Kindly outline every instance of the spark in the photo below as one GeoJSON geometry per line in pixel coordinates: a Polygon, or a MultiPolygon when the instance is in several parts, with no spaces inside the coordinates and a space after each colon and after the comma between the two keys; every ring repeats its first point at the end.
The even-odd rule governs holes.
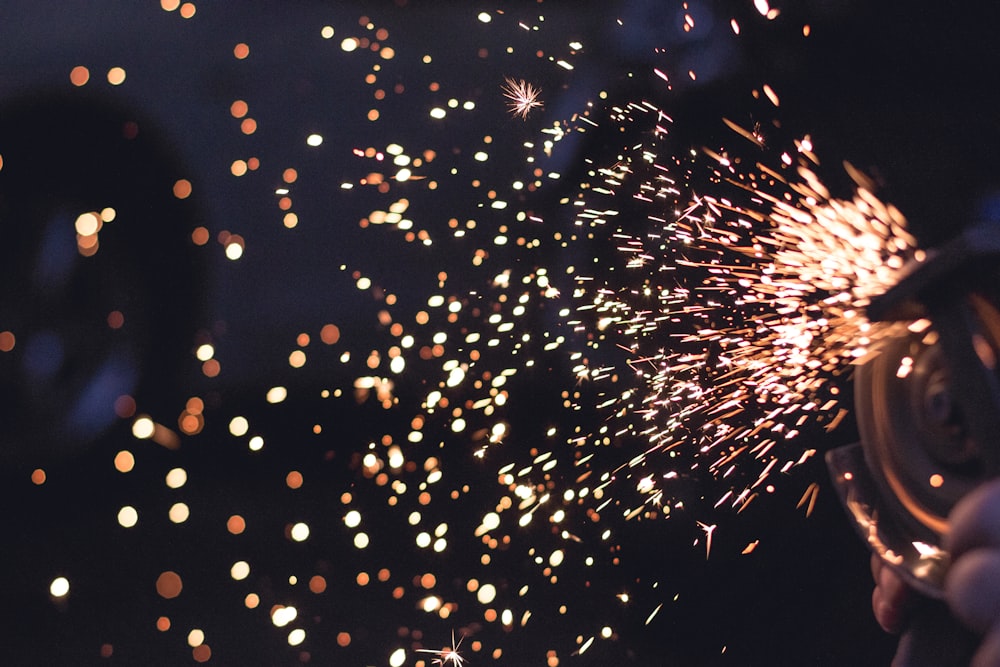
{"type": "Polygon", "coordinates": [[[819,491],[819,485],[813,481],[806,489],[796,506],[797,509],[803,507],[801,506],[806,505],[806,515],[808,518],[812,514],[819,491]]]}
{"type": "Polygon", "coordinates": [[[432,664],[444,666],[446,665],[461,666],[468,661],[457,651],[465,637],[459,638],[456,644],[454,632],[452,632],[452,643],[451,647],[446,647],[440,650],[426,649],[417,649],[417,652],[428,653],[438,656],[432,660],[432,664]]]}
{"type": "Polygon", "coordinates": [[[663,607],[663,603],[659,603],[647,617],[645,621],[644,625],[648,626],[653,620],[658,613],[663,607]]]}
{"type": "Polygon", "coordinates": [[[524,121],[533,109],[543,107],[543,103],[538,99],[542,90],[522,79],[516,80],[510,77],[505,77],[505,82],[502,87],[504,95],[508,100],[509,111],[524,121]]]}
{"type": "Polygon", "coordinates": [[[697,520],[698,526],[705,532],[706,538],[706,560],[708,560],[710,556],[712,545],[712,540],[714,532],[717,527],[716,524],[709,525],[697,520]]]}

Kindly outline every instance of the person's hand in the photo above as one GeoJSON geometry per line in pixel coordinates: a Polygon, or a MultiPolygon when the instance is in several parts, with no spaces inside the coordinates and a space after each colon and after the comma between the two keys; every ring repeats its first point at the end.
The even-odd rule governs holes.
{"type": "Polygon", "coordinates": [[[946,601],[955,617],[983,638],[972,662],[973,667],[1000,666],[1000,480],[994,480],[978,488],[957,503],[949,517],[950,531],[943,544],[951,554],[953,561],[946,576],[944,589],[946,601]]]}
{"type": "MultiPolygon", "coordinates": [[[[952,563],[944,582],[945,599],[954,617],[983,638],[971,662],[972,667],[1000,667],[1000,479],[981,486],[957,503],[949,517],[950,531],[942,545],[951,553],[952,563]]],[[[876,585],[871,599],[875,617],[884,630],[897,635],[905,628],[911,605],[916,597],[909,587],[879,557],[872,555],[872,573],[876,585]]]]}

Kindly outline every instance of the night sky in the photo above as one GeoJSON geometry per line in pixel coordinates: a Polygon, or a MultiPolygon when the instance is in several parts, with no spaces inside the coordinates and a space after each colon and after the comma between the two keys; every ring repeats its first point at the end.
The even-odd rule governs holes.
{"type": "MultiPolygon", "coordinates": [[[[857,438],[850,415],[830,434],[820,419],[774,449],[781,462],[817,454],[765,481],[774,486],[740,511],[718,498],[755,480],[761,464],[739,458],[732,478],[719,479],[691,445],[664,509],[624,521],[637,481],[626,475],[595,498],[598,477],[644,451],[636,429],[607,435],[601,428],[643,421],[606,405],[610,381],[579,379],[578,363],[629,370],[628,356],[579,305],[570,276],[587,271],[610,285],[625,282],[624,261],[608,235],[579,233],[577,213],[591,200],[596,169],[610,168],[637,145],[656,145],[662,163],[710,149],[779,168],[781,153],[808,134],[820,163],[813,168],[835,197],[851,197],[844,161],[864,171],[924,245],[939,243],[970,222],[998,215],[998,52],[992,40],[998,9],[914,9],[914,3],[823,0],[767,2],[323,2],[193,3],[78,0],[43,9],[35,2],[9,2],[0,15],[0,469],[6,531],[0,560],[7,613],[0,657],[10,665],[428,665],[454,640],[468,665],[886,665],[895,648],[871,618],[868,556],[830,486],[821,453],[857,438]],[[544,106],[521,119],[509,112],[504,77],[539,85],[544,106]],[[672,119],[663,137],[610,111],[643,102],[672,119]],[[736,135],[722,119],[760,134],[762,147],[736,135]]],[[[672,211],[622,196],[621,215],[635,230],[672,211]]],[[[691,184],[701,195],[729,192],[710,178],[691,184]]],[[[849,373],[830,381],[850,408],[849,373]]],[[[655,456],[644,474],[667,475],[668,459],[655,456]]]]}

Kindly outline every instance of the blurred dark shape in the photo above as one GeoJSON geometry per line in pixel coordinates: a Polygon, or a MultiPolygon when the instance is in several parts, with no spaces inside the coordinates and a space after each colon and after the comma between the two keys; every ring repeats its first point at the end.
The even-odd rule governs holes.
{"type": "MultiPolygon", "coordinates": [[[[612,44],[616,61],[636,63],[638,71],[644,70],[640,65],[665,67],[664,62],[669,62],[669,72],[672,84],[681,88],[700,85],[723,78],[731,77],[743,69],[743,58],[738,44],[733,40],[729,20],[733,8],[714,3],[662,2],[658,0],[642,0],[621,6],[621,21],[630,28],[628,32],[610,31],[605,37],[606,42],[612,44]],[[688,72],[697,72],[696,78],[689,76],[688,72]]],[[[608,21],[609,26],[617,23],[608,21]]]]}
{"type": "Polygon", "coordinates": [[[177,199],[172,185],[184,175],[153,127],[123,108],[79,94],[29,96],[6,103],[0,111],[0,327],[14,347],[0,355],[0,462],[29,462],[35,465],[79,451],[116,423],[115,402],[131,396],[143,411],[168,398],[177,382],[181,359],[188,353],[203,300],[199,292],[202,272],[190,236],[198,220],[193,198],[177,199]],[[81,233],[76,225],[79,215],[91,213],[81,233]]]}

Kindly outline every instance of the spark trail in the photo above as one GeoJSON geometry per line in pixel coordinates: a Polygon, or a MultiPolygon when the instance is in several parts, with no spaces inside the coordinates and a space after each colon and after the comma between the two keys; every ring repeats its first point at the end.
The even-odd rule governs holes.
{"type": "MultiPolygon", "coordinates": [[[[665,505],[672,479],[684,474],[710,475],[722,481],[717,503],[741,508],[754,499],[770,474],[803,463],[815,450],[789,446],[807,422],[834,425],[844,415],[836,383],[885,331],[863,317],[868,300],[895,282],[895,274],[916,251],[902,214],[874,196],[870,182],[847,165],[857,185],[852,199],[833,198],[812,169],[817,163],[808,137],[795,142],[795,150],[781,154],[774,166],[710,150],[681,157],[658,153],[670,137],[670,117],[646,102],[613,109],[612,118],[625,126],[647,126],[646,139],[625,149],[613,164],[593,171],[594,180],[578,197],[576,223],[617,248],[600,273],[576,275],[577,328],[602,332],[590,341],[592,356],[606,358],[607,347],[628,353],[627,366],[581,364],[578,373],[593,380],[625,385],[624,389],[602,391],[601,404],[609,414],[608,431],[646,441],[646,446],[600,478],[611,487],[627,479],[639,498],[625,511],[630,516],[665,505]]],[[[744,129],[739,136],[757,137],[744,129]]]]}

